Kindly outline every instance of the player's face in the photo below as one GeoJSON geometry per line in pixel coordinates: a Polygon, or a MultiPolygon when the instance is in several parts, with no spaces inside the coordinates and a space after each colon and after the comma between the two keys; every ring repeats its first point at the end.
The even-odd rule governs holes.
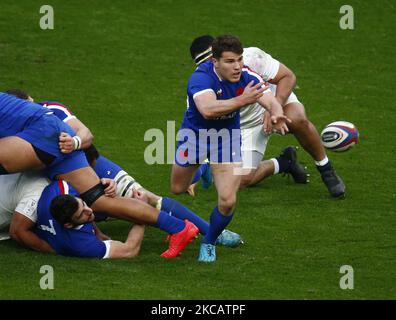
{"type": "Polygon", "coordinates": [[[82,199],[78,198],[77,199],[79,206],[77,210],[73,215],[71,221],[72,219],[72,223],[76,225],[80,225],[88,222],[92,222],[94,219],[94,214],[91,208],[87,206],[87,205],[82,199]]]}
{"type": "Polygon", "coordinates": [[[242,68],[243,68],[243,55],[228,51],[224,51],[219,59],[214,58],[213,60],[216,71],[221,78],[228,81],[232,82],[236,82],[240,80],[242,68]]]}

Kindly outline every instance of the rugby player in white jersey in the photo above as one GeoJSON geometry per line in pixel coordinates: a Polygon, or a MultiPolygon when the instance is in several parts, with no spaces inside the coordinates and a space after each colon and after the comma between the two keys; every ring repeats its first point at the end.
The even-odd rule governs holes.
{"type": "Polygon", "coordinates": [[[43,190],[48,185],[49,180],[37,172],[27,172],[25,173],[18,173],[7,175],[0,175],[0,231],[3,240],[10,238],[9,233],[14,239],[35,250],[45,252],[53,252],[52,248],[44,241],[37,237],[30,228],[23,234],[20,239],[16,238],[16,234],[15,224],[10,228],[13,218],[18,215],[17,219],[23,221],[33,227],[37,219],[37,204],[43,190]]]}
{"type": "MultiPolygon", "coordinates": [[[[283,108],[285,115],[292,120],[289,128],[301,145],[312,157],[331,196],[335,198],[341,198],[345,196],[345,185],[333,168],[327,156],[316,128],[308,119],[305,112],[304,106],[293,92],[296,82],[296,78],[293,72],[282,63],[273,58],[268,54],[257,47],[244,48],[243,56],[245,65],[260,75],[264,80],[269,82],[270,88],[283,108]]],[[[272,130],[270,122],[267,118],[267,113],[257,102],[241,109],[240,114],[240,120],[242,139],[242,155],[244,174],[241,180],[241,186],[251,186],[271,175],[283,172],[290,172],[297,183],[308,183],[308,176],[296,160],[296,154],[294,146],[285,149],[280,157],[262,161],[268,140],[272,130]],[[284,159],[289,159],[289,168],[286,160],[284,159]]],[[[211,58],[211,44],[214,38],[208,35],[195,38],[190,48],[190,52],[197,65],[201,64],[211,58]]]]}

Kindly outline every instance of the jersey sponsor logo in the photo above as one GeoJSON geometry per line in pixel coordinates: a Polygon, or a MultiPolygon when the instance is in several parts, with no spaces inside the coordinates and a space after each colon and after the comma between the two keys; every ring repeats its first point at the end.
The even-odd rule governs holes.
{"type": "Polygon", "coordinates": [[[55,229],[53,225],[53,221],[51,218],[49,221],[49,225],[51,226],[41,225],[40,224],[39,228],[44,231],[46,231],[54,235],[56,235],[56,233],[55,229]]]}
{"type": "Polygon", "coordinates": [[[223,92],[221,88],[216,92],[217,97],[221,97],[223,94],[223,92]]]}

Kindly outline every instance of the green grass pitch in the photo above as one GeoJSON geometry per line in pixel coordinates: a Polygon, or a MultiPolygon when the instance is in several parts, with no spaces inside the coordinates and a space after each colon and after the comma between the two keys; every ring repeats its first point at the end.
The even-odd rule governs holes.
{"type": "MultiPolygon", "coordinates": [[[[185,107],[186,82],[194,67],[187,50],[193,37],[207,33],[215,35],[227,33],[238,35],[246,46],[259,46],[291,68],[297,75],[297,95],[305,105],[309,117],[319,130],[334,120],[346,120],[355,123],[361,133],[359,145],[347,153],[328,154],[347,186],[347,198],[342,201],[331,200],[310,158],[301,148],[298,155],[312,174],[309,185],[296,185],[289,179],[277,176],[239,193],[238,206],[230,228],[243,236],[246,245],[235,249],[218,247],[218,261],[209,265],[197,263],[199,241],[193,242],[177,260],[165,261],[158,255],[166,249],[165,233],[148,227],[140,256],[132,260],[104,261],[61,257],[29,251],[10,241],[0,242],[0,299],[396,299],[395,174],[395,90],[396,6],[394,1],[348,1],[354,9],[354,30],[341,30],[339,26],[341,1],[288,0],[276,1],[177,1],[167,0],[135,1],[111,0],[103,1],[51,0],[55,15],[55,30],[41,30],[39,26],[41,1],[25,1],[2,0],[0,6],[0,91],[13,87],[25,89],[38,99],[54,99],[66,103],[92,129],[98,149],[122,166],[150,190],[169,197],[170,165],[146,165],[143,155],[149,142],[144,142],[144,133],[151,128],[166,129],[166,120],[175,120],[179,126],[185,107]],[[51,265],[55,271],[55,290],[40,290],[41,265],[51,265]],[[342,290],[339,286],[341,265],[351,265],[354,270],[354,290],[342,290]]],[[[199,189],[197,198],[179,195],[178,199],[204,217],[208,217],[216,201],[214,188],[207,190],[199,189]]],[[[130,223],[117,221],[100,224],[103,230],[114,238],[124,240],[130,223]]],[[[297,144],[293,136],[281,137],[271,138],[266,157],[273,157],[287,144],[297,144]]]]}

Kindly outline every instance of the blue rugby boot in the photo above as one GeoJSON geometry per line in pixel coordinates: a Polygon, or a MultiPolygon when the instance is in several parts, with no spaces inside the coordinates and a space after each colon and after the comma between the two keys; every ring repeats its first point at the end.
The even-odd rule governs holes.
{"type": "Polygon", "coordinates": [[[205,243],[201,243],[200,251],[199,254],[198,261],[207,263],[214,262],[216,259],[215,245],[205,243]]]}
{"type": "Polygon", "coordinates": [[[242,240],[240,235],[234,232],[232,232],[228,230],[223,230],[223,231],[219,236],[216,241],[216,245],[220,245],[233,248],[239,246],[237,245],[243,244],[243,240],[242,240]]]}

